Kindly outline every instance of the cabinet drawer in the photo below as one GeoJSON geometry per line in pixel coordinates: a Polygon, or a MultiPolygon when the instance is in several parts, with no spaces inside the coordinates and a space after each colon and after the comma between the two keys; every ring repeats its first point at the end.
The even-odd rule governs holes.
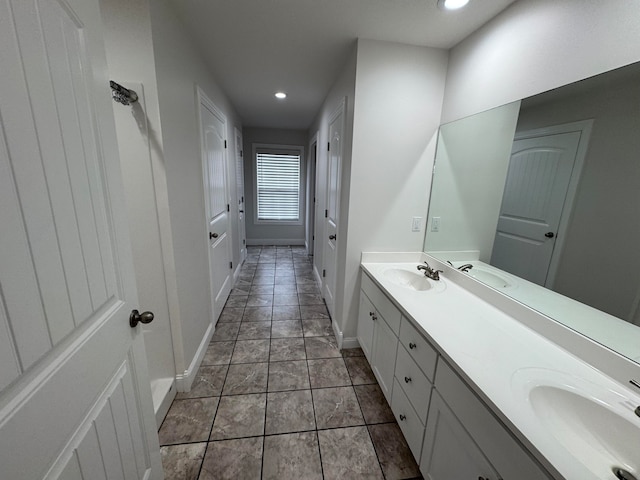
{"type": "Polygon", "coordinates": [[[504,479],[539,480],[551,478],[538,463],[534,461],[526,450],[511,434],[507,429],[492,413],[489,409],[459,377],[446,362],[442,361],[438,365],[435,384],[436,389],[483,452],[504,479]]]}
{"type": "Polygon", "coordinates": [[[429,403],[432,387],[431,383],[418,367],[404,347],[400,346],[398,349],[395,370],[395,376],[415,410],[422,423],[426,424],[429,403]]]}
{"type": "Polygon", "coordinates": [[[417,463],[419,463],[424,433],[424,426],[414,410],[399,384],[394,380],[393,394],[391,406],[393,412],[407,442],[415,458],[417,463]]]}
{"type": "Polygon", "coordinates": [[[422,370],[430,381],[433,382],[434,378],[437,359],[438,355],[436,351],[418,331],[414,325],[409,320],[403,316],[401,322],[400,333],[399,337],[402,344],[411,356],[422,370]]]}
{"type": "Polygon", "coordinates": [[[369,278],[367,274],[363,273],[361,280],[361,288],[372,302],[378,312],[385,320],[395,334],[398,335],[400,329],[401,313],[399,309],[395,306],[375,283],[369,278]]]}

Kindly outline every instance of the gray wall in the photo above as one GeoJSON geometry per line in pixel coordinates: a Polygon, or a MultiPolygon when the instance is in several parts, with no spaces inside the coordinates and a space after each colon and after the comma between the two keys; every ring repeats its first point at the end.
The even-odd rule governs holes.
{"type": "MultiPolygon", "coordinates": [[[[245,182],[246,235],[247,245],[304,245],[305,239],[305,219],[298,225],[268,224],[257,224],[255,212],[255,160],[253,156],[253,144],[289,145],[304,148],[302,165],[306,165],[308,136],[307,130],[276,129],[262,128],[243,128],[243,147],[245,182]]],[[[303,168],[301,172],[302,184],[301,198],[302,206],[301,210],[303,217],[306,211],[305,198],[306,173],[303,168]]]]}

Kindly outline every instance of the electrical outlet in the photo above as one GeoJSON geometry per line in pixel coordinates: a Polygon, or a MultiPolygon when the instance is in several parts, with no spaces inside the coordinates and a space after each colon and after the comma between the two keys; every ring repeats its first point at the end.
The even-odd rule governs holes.
{"type": "Polygon", "coordinates": [[[412,232],[420,232],[421,229],[422,217],[413,217],[412,220],[412,232]]]}
{"type": "Polygon", "coordinates": [[[441,217],[432,217],[431,230],[431,232],[439,232],[440,229],[441,217]]]}

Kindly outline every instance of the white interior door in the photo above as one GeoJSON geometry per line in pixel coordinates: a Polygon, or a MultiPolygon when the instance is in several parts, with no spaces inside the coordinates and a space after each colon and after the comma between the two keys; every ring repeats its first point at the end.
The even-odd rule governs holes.
{"type": "Polygon", "coordinates": [[[0,261],[0,479],[68,478],[73,479],[126,479],[163,478],[141,328],[129,327],[129,312],[138,307],[112,111],[98,0],[10,0],[0,3],[0,115],[3,127],[0,136],[0,223],[3,227],[0,261]]]}
{"type": "Polygon", "coordinates": [[[226,166],[226,116],[206,97],[202,91],[198,90],[199,96],[203,165],[203,171],[208,237],[213,322],[216,322],[230,293],[232,281],[231,246],[229,223],[229,208],[226,166]]]}
{"type": "Polygon", "coordinates": [[[236,182],[238,206],[238,226],[239,236],[238,240],[240,255],[240,264],[246,259],[246,236],[245,213],[244,169],[243,146],[242,133],[236,128],[234,128],[235,138],[235,150],[236,172],[236,182]]]}
{"type": "Polygon", "coordinates": [[[560,221],[574,166],[581,135],[580,131],[522,139],[514,141],[490,264],[540,285],[545,285],[558,232],[560,221]]]}
{"type": "Polygon", "coordinates": [[[345,104],[343,101],[330,119],[329,128],[329,133],[327,183],[327,208],[325,213],[326,221],[326,227],[325,232],[327,236],[324,243],[324,274],[325,278],[324,287],[324,296],[330,315],[334,317],[336,280],[338,234],[341,172],[343,148],[343,137],[345,104]]]}

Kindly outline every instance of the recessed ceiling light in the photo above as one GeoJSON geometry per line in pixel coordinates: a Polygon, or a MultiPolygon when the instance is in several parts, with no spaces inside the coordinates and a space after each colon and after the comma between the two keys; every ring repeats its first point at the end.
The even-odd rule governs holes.
{"type": "Polygon", "coordinates": [[[279,99],[285,99],[287,96],[287,94],[283,92],[277,92],[276,94],[275,92],[275,97],[279,99]]]}
{"type": "Polygon", "coordinates": [[[437,0],[437,4],[439,8],[447,10],[455,10],[463,7],[469,3],[469,0],[437,0]]]}

